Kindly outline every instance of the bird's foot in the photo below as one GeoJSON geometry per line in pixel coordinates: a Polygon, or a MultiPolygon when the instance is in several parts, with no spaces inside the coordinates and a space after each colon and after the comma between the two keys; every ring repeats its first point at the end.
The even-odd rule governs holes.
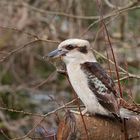
{"type": "Polygon", "coordinates": [[[80,112],[82,113],[78,112],[80,111],[70,110],[70,112],[80,115],[83,114],[81,115],[89,116],[89,114],[87,110],[88,109],[84,109],[84,110],[80,112]]]}
{"type": "Polygon", "coordinates": [[[87,108],[86,108],[82,111],[82,115],[90,116],[88,115],[90,115],[87,110],[87,108]]]}
{"type": "Polygon", "coordinates": [[[80,115],[80,112],[79,111],[71,110],[70,111],[70,112],[76,114],[80,115]]]}
{"type": "Polygon", "coordinates": [[[61,69],[57,69],[57,72],[64,75],[67,75],[67,72],[66,71],[61,69]]]}

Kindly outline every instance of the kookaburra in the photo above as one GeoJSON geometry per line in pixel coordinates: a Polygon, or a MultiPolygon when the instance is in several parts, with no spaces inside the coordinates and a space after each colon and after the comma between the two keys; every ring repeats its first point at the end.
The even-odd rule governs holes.
{"type": "Polygon", "coordinates": [[[112,79],[111,78],[100,65],[96,60],[89,43],[87,40],[77,39],[68,39],[60,43],[57,49],[49,53],[48,56],[50,58],[54,58],[61,57],[62,61],[64,62],[66,66],[66,70],[71,84],[78,96],[84,104],[86,108],[87,111],[91,114],[97,114],[109,116],[115,115],[119,116],[120,114],[120,108],[118,100],[119,99],[118,94],[115,89],[115,85],[112,79]]]}

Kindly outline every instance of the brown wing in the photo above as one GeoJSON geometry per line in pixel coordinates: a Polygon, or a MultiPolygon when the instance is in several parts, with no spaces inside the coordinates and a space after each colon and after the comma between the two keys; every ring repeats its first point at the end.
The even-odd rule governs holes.
{"type": "Polygon", "coordinates": [[[115,89],[115,85],[113,81],[101,66],[96,62],[86,62],[82,64],[81,65],[82,70],[86,73],[88,80],[88,85],[89,87],[96,96],[100,104],[109,111],[113,113],[118,113],[118,108],[117,97],[117,93],[115,89]]]}

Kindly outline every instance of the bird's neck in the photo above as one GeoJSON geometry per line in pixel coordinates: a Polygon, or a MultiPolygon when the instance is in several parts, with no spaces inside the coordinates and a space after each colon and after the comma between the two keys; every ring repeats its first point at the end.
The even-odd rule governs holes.
{"type": "Polygon", "coordinates": [[[72,60],[74,61],[69,61],[66,66],[69,78],[71,83],[73,83],[75,80],[77,83],[77,87],[78,85],[81,86],[83,80],[87,85],[87,77],[81,68],[81,64],[85,63],[86,62],[97,62],[95,57],[94,56],[92,52],[88,52],[86,56],[85,54],[84,58],[83,56],[82,59],[78,59],[77,61],[72,60]]]}

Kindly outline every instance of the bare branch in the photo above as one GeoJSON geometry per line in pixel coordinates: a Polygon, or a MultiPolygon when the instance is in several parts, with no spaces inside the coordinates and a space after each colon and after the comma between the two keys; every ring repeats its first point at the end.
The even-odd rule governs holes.
{"type": "Polygon", "coordinates": [[[44,40],[38,39],[39,40],[34,40],[30,42],[29,42],[22,46],[15,49],[10,52],[5,56],[1,59],[0,58],[0,62],[3,62],[4,61],[14,54],[22,50],[27,47],[32,47],[30,45],[37,42],[42,41],[54,43],[58,43],[59,41],[48,40],[44,40]]]}
{"type": "Polygon", "coordinates": [[[88,26],[86,30],[82,33],[82,36],[90,30],[93,26],[101,21],[101,20],[105,20],[114,16],[118,16],[125,12],[129,11],[130,10],[139,9],[140,7],[139,5],[131,7],[126,7],[122,9],[116,10],[114,10],[111,14],[105,15],[104,14],[102,19],[100,19],[100,18],[95,21],[88,26]]]}
{"type": "Polygon", "coordinates": [[[114,5],[108,0],[104,0],[104,1],[108,6],[109,7],[113,9],[124,9],[128,7],[134,6],[134,5],[138,4],[138,0],[129,1],[129,2],[126,6],[122,7],[114,5]]]}
{"type": "MultiPolygon", "coordinates": [[[[125,138],[124,131],[122,127],[122,124],[118,121],[116,119],[103,116],[84,116],[84,120],[85,120],[88,132],[88,135],[91,140],[93,139],[96,140],[107,140],[111,139],[116,140],[124,140],[125,138]]],[[[86,139],[85,135],[86,135],[84,130],[82,126],[82,121],[80,115],[73,113],[66,115],[59,125],[57,137],[58,140],[65,140],[68,138],[80,139],[82,140],[86,139]]],[[[140,130],[140,117],[138,116],[133,116],[128,119],[125,119],[125,122],[126,132],[129,140],[139,140],[140,138],[140,134],[139,136],[140,130]]]]}

